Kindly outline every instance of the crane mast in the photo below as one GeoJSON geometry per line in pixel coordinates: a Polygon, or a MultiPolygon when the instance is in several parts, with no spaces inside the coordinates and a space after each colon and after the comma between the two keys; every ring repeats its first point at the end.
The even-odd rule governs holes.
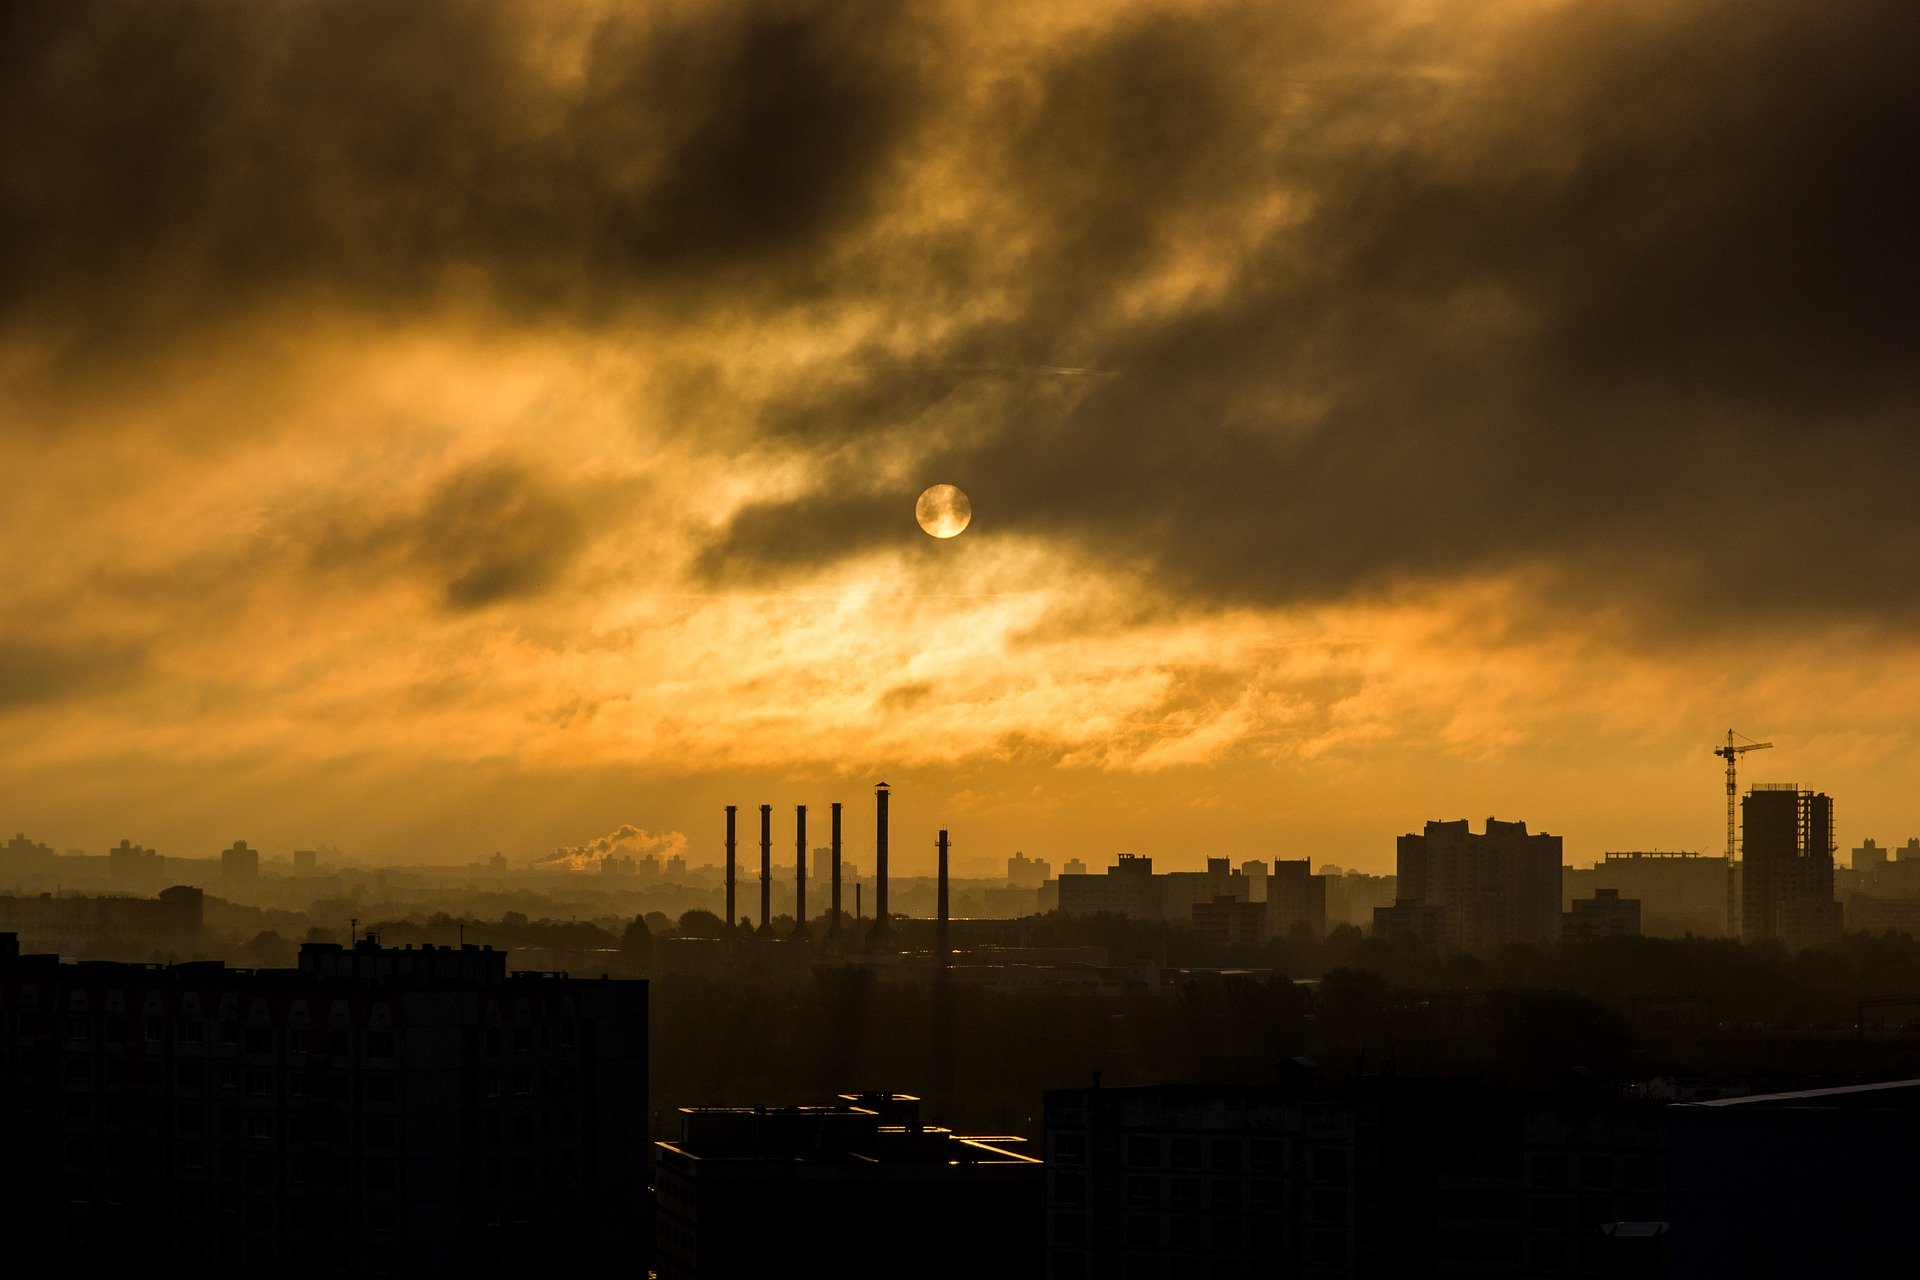
{"type": "Polygon", "coordinates": [[[1772,742],[1759,742],[1745,738],[1729,728],[1724,745],[1716,748],[1713,753],[1726,761],[1726,826],[1725,853],[1728,863],[1728,927],[1730,936],[1737,933],[1737,914],[1733,884],[1733,866],[1737,851],[1736,799],[1737,791],[1737,760],[1740,755],[1749,751],[1772,748],[1772,742]]]}

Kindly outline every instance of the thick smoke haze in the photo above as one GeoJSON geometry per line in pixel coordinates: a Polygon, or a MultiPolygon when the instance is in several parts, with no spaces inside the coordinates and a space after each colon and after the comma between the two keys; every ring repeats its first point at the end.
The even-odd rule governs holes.
{"type": "Polygon", "coordinates": [[[878,775],[978,844],[1052,853],[1288,853],[1383,866],[1394,834],[1429,817],[1496,812],[1569,834],[1569,853],[1718,842],[1713,740],[1730,723],[1779,742],[1777,766],[1839,795],[1842,838],[1909,835],[1915,603],[1920,196],[1907,152],[1920,126],[1920,15],[1909,2],[1503,0],[981,5],[25,0],[0,13],[0,464],[14,481],[0,519],[0,811],[54,843],[334,840],[406,856],[577,848],[622,825],[690,832],[695,860],[711,855],[712,804],[856,797],[878,775]],[[944,480],[972,495],[974,526],[948,545],[913,530],[913,495],[944,480]]]}

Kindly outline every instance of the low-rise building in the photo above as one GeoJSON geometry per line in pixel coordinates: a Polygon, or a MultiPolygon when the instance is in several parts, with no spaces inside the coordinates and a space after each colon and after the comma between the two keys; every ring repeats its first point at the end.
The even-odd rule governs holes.
{"type": "Polygon", "coordinates": [[[824,1106],[686,1108],[681,1111],[678,1139],[656,1143],[655,1265],[661,1280],[776,1275],[807,1268],[804,1244],[825,1221],[840,1227],[821,1272],[848,1280],[923,1275],[1038,1277],[1042,1263],[1042,1164],[1015,1149],[1018,1139],[965,1137],[921,1119],[919,1099],[904,1094],[847,1094],[824,1106]]]}
{"type": "Polygon", "coordinates": [[[1641,904],[1637,899],[1623,898],[1617,889],[1597,889],[1592,897],[1575,899],[1562,921],[1562,940],[1570,943],[1589,942],[1608,937],[1635,936],[1640,935],[1641,904]]]}

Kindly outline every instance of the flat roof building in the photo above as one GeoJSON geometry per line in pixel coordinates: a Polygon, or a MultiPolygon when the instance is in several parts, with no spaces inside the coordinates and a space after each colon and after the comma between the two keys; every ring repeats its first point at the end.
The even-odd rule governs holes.
{"type": "Polygon", "coordinates": [[[506,953],[487,948],[304,945],[297,970],[234,970],[214,961],[183,964],[62,963],[54,956],[22,955],[12,936],[0,938],[0,1202],[76,1275],[128,1268],[171,1274],[358,1276],[504,1275],[578,1264],[606,1274],[640,1274],[647,1259],[647,984],[505,972],[506,953]]]}
{"type": "Polygon", "coordinates": [[[1018,1139],[966,1137],[921,1121],[920,1099],[900,1093],[846,1094],[823,1106],[685,1108],[680,1113],[680,1137],[656,1143],[656,1269],[661,1280],[784,1274],[804,1263],[799,1244],[825,1220],[840,1224],[839,1236],[820,1264],[823,1273],[850,1280],[920,1274],[1038,1277],[1042,1262],[1042,1166],[1037,1159],[1012,1150],[1018,1139]]]}
{"type": "Polygon", "coordinates": [[[1399,836],[1396,849],[1396,907],[1376,909],[1377,931],[1415,924],[1437,945],[1479,949],[1515,943],[1548,943],[1558,939],[1561,921],[1562,842],[1559,836],[1528,832],[1524,822],[1505,822],[1489,817],[1483,833],[1472,833],[1466,820],[1428,822],[1423,832],[1399,836]]]}

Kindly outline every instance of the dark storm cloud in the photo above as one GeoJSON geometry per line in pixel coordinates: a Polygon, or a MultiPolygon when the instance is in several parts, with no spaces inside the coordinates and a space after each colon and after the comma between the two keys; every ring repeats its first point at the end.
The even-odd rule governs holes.
{"type": "MultiPolygon", "coordinates": [[[[1525,569],[1585,600],[1627,598],[1673,624],[1832,609],[1905,616],[1920,555],[1917,199],[1911,140],[1920,133],[1920,13],[1909,0],[1458,3],[1423,27],[1387,0],[1119,9],[1052,41],[991,41],[979,33],[1031,19],[1022,7],[818,4],[535,6],[495,1],[18,0],[0,14],[0,326],[119,353],[276,300],[322,297],[397,319],[477,304],[496,320],[616,321],[630,306],[695,318],[878,315],[873,350],[774,375],[752,400],[760,431],[813,461],[814,490],[741,510],[695,560],[713,578],[796,573],[902,538],[912,493],[892,492],[900,459],[974,494],[977,531],[1034,533],[1143,570],[1173,598],[1274,604],[1525,569]]],[[[586,537],[576,509],[539,479],[502,473],[457,482],[363,553],[432,576],[454,609],[538,591],[564,577],[586,537]]],[[[702,403],[744,394],[717,373],[688,396],[702,403]]]]}
{"type": "Polygon", "coordinates": [[[496,459],[471,465],[440,482],[417,505],[401,513],[375,516],[362,513],[339,517],[310,539],[310,564],[322,571],[402,573],[429,583],[445,607],[456,612],[543,594],[561,583],[587,548],[607,530],[607,515],[633,496],[623,488],[594,484],[566,484],[510,460],[496,459]]]}
{"type": "MultiPolygon", "coordinates": [[[[955,352],[1097,363],[1122,375],[1085,386],[1068,408],[1015,404],[999,431],[930,453],[925,476],[968,486],[997,526],[1048,533],[1150,568],[1172,593],[1259,602],[1317,599],[1410,580],[1544,566],[1579,593],[1657,601],[1668,618],[1847,609],[1908,613],[1920,554],[1920,452],[1913,448],[1920,342],[1913,137],[1920,136],[1920,11],[1905,3],[1740,5],[1701,0],[1662,7],[1572,4],[1535,19],[1453,78],[1411,56],[1366,64],[1355,28],[1276,28],[1218,9],[1129,29],[1058,58],[1009,130],[1004,178],[1028,203],[1041,249],[1030,261],[1029,308],[959,338],[955,352]],[[1300,209],[1248,252],[1228,290],[1174,313],[1128,319],[1119,303],[1155,256],[1183,234],[1207,247],[1207,220],[1279,192],[1300,209]]],[[[798,527],[852,549],[887,536],[878,518],[822,528],[814,503],[747,511],[718,559],[789,563],[798,527]]],[[[847,399],[854,413],[809,418],[879,431],[913,415],[914,378],[847,399]]]]}
{"type": "Polygon", "coordinates": [[[299,290],[397,307],[472,288],[520,313],[618,310],[631,290],[804,289],[821,246],[868,202],[895,140],[914,117],[914,83],[887,50],[893,5],[765,3],[707,9],[635,4],[547,12],[502,0],[326,0],[292,5],[233,0],[19,0],[0,9],[0,320],[71,323],[92,339],[118,319],[198,320],[194,308],[299,290]]]}
{"type": "Polygon", "coordinates": [[[144,648],[93,642],[53,642],[24,638],[0,638],[0,711],[66,701],[116,691],[140,679],[148,667],[148,658],[144,648]]]}

